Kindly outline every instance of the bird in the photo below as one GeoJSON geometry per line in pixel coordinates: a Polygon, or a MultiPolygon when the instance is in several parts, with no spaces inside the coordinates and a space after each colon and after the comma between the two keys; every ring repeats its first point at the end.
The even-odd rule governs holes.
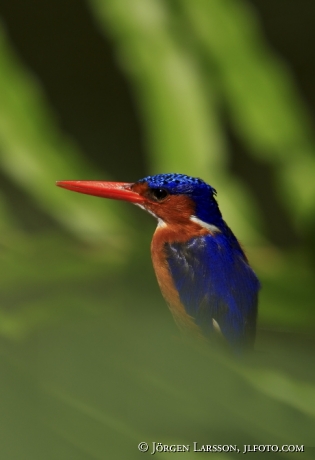
{"type": "Polygon", "coordinates": [[[254,347],[260,284],[239,242],[223,218],[216,199],[217,193],[215,189],[201,179],[177,173],[150,175],[133,183],[97,181],[58,181],[56,185],[66,189],[95,196],[131,202],[153,215],[158,221],[151,244],[151,256],[158,284],[179,329],[187,335],[211,344],[221,342],[232,352],[241,353],[254,347]]]}

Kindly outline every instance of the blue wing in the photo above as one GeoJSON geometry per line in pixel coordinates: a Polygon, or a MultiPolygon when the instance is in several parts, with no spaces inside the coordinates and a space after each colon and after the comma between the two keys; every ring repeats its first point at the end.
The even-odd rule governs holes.
{"type": "Polygon", "coordinates": [[[257,277],[249,265],[244,254],[232,232],[228,235],[221,233],[194,238],[184,243],[166,243],[165,248],[169,268],[181,301],[187,313],[193,318],[206,337],[213,333],[213,319],[217,322],[223,335],[231,345],[235,348],[253,345],[255,334],[259,284],[257,277]]]}

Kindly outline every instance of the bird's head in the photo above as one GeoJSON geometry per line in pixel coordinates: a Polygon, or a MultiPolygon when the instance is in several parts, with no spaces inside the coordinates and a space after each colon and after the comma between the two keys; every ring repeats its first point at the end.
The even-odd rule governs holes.
{"type": "Polygon", "coordinates": [[[107,198],[128,201],[136,204],[155,216],[161,222],[168,224],[176,223],[184,225],[190,221],[198,220],[208,225],[220,227],[223,221],[215,198],[216,190],[199,178],[195,178],[181,174],[173,174],[161,174],[153,176],[149,176],[134,183],[109,182],[91,181],[63,181],[57,182],[58,186],[71,190],[91,195],[107,198]]]}

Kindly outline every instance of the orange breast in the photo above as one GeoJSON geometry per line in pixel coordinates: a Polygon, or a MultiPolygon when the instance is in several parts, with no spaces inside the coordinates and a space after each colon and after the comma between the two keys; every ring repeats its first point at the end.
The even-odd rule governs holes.
{"type": "Polygon", "coordinates": [[[197,225],[192,223],[190,226],[179,226],[179,228],[175,225],[168,225],[164,227],[158,227],[153,237],[151,248],[151,252],[152,260],[158,283],[162,293],[168,305],[176,323],[180,329],[186,333],[203,338],[203,335],[200,329],[195,323],[193,318],[187,314],[185,309],[180,300],[178,292],[175,287],[169,268],[165,252],[165,243],[177,241],[186,241],[195,236],[203,235],[208,233],[206,230],[197,225]]]}

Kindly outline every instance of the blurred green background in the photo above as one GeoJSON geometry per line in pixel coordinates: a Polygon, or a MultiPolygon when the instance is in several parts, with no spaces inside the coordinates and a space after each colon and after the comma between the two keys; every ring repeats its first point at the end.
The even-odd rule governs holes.
{"type": "MultiPolygon", "coordinates": [[[[314,458],[315,404],[314,334],[315,330],[315,140],[313,135],[315,102],[315,41],[313,3],[282,0],[70,0],[38,1],[2,0],[0,6],[0,223],[1,238],[0,371],[0,456],[1,460],[143,458],[151,454],[137,451],[138,442],[161,442],[165,444],[237,444],[243,451],[243,444],[305,445],[305,454],[271,454],[280,458],[314,458]],[[179,172],[203,178],[217,189],[220,207],[226,220],[243,245],[262,283],[256,352],[253,356],[235,362],[210,350],[196,350],[181,339],[156,284],[150,258],[150,241],[156,224],[149,215],[127,204],[102,200],[57,189],[53,182],[65,179],[108,179],[133,182],[145,175],[165,172],[179,172]]],[[[178,453],[188,459],[200,458],[200,452],[178,453]]],[[[223,453],[220,459],[231,459],[233,454],[223,453]]],[[[171,453],[156,453],[157,458],[168,457],[171,453]]]]}

